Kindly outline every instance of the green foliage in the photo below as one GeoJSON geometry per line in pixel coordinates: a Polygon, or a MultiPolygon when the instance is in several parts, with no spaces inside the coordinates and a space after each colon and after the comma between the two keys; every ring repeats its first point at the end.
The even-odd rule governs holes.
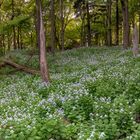
{"type": "MultiPolygon", "coordinates": [[[[140,136],[139,134],[140,126],[139,124],[140,120],[140,95],[139,83],[140,69],[139,71],[140,63],[139,58],[133,58],[129,50],[122,52],[122,50],[113,48],[82,48],[77,50],[67,51],[62,53],[58,53],[54,56],[49,55],[48,58],[52,82],[46,86],[41,80],[39,76],[33,76],[18,72],[8,76],[0,75],[0,137],[5,140],[33,140],[47,140],[51,139],[62,140],[119,140],[131,140],[129,139],[139,140],[140,136]]],[[[16,52],[16,51],[9,54],[12,59],[17,62],[35,68],[39,68],[38,61],[38,55],[34,55],[28,64],[27,61],[29,57],[27,51],[16,52]]],[[[12,69],[10,68],[4,69],[0,69],[0,73],[9,73],[12,69]]]]}
{"type": "Polygon", "coordinates": [[[8,31],[12,29],[12,27],[15,27],[22,26],[20,27],[29,25],[29,21],[30,17],[28,16],[17,16],[19,17],[15,17],[14,19],[1,24],[0,27],[0,34],[4,34],[8,32],[8,31]]]}

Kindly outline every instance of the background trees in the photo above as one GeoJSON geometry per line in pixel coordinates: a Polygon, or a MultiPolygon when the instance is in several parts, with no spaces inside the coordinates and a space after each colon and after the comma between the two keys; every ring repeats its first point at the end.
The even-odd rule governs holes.
{"type": "MultiPolygon", "coordinates": [[[[74,0],[70,1],[68,0],[60,1],[62,0],[56,1],[57,0],[48,1],[42,0],[42,8],[46,39],[46,44],[47,50],[53,52],[53,54],[55,50],[60,50],[69,49],[74,47],[87,46],[93,46],[97,45],[100,46],[105,45],[109,46],[116,45],[122,45],[126,48],[131,46],[132,41],[132,31],[135,24],[139,25],[139,33],[140,31],[140,4],[139,0],[97,0],[74,0]]],[[[15,49],[31,48],[34,49],[36,48],[37,39],[35,27],[36,28],[35,4],[33,0],[24,1],[11,0],[7,1],[1,1],[0,6],[0,53],[4,54],[8,51],[15,49]]]]}

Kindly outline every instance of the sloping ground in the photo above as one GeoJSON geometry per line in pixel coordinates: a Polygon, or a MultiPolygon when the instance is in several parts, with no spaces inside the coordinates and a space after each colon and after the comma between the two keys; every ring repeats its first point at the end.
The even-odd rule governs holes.
{"type": "MultiPolygon", "coordinates": [[[[57,53],[56,56],[48,56],[50,73],[52,81],[47,87],[41,80],[39,76],[33,76],[18,72],[6,75],[12,68],[4,68],[0,69],[0,93],[0,139],[9,140],[61,140],[120,140],[118,139],[127,140],[140,140],[140,70],[140,58],[133,58],[131,52],[113,48],[82,48],[77,50],[68,51],[61,53],[57,53]]],[[[18,53],[14,52],[9,55],[15,62],[37,69],[38,67],[38,56],[36,55],[28,62],[30,56],[23,52],[18,53]]]]}

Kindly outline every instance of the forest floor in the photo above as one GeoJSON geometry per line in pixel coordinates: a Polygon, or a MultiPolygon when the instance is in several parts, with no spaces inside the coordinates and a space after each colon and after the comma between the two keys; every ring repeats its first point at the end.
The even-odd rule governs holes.
{"type": "MultiPolygon", "coordinates": [[[[48,60],[51,83],[47,85],[41,82],[41,77],[28,74],[18,71],[10,67],[4,67],[0,69],[0,140],[120,140],[140,140],[140,64],[140,57],[134,58],[130,50],[124,50],[117,48],[81,48],[79,49],[58,53],[54,56],[49,55],[47,58],[48,60]]],[[[39,66],[38,61],[38,55],[34,55],[28,63],[30,57],[26,51],[17,52],[12,52],[6,56],[19,64],[25,65],[31,68],[38,69],[39,66]]]]}

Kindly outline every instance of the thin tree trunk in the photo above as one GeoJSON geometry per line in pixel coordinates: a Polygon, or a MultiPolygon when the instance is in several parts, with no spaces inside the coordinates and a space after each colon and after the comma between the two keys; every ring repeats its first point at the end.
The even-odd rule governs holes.
{"type": "Polygon", "coordinates": [[[88,31],[87,36],[88,46],[91,46],[91,31],[90,18],[89,8],[89,4],[87,0],[86,4],[87,16],[87,29],[88,31]]]}
{"type": "Polygon", "coordinates": [[[140,12],[139,14],[139,45],[140,43],[140,12]]]}
{"type": "Polygon", "coordinates": [[[39,11],[38,13],[37,8],[33,11],[37,14],[34,14],[34,20],[35,24],[36,38],[36,48],[39,49],[39,39],[40,41],[39,37],[38,32],[39,34],[39,25],[40,27],[38,20],[40,19],[39,15],[39,11]]]}
{"type": "MultiPolygon", "coordinates": [[[[13,45],[14,49],[17,49],[16,42],[16,33],[15,26],[13,26],[13,45]]],[[[14,8],[14,0],[12,0],[11,7],[12,5],[12,18],[11,19],[13,20],[15,15],[14,8]]]]}
{"type": "Polygon", "coordinates": [[[22,31],[21,26],[19,30],[20,38],[20,48],[23,49],[23,42],[22,35],[22,31]]]}
{"type": "Polygon", "coordinates": [[[114,44],[119,45],[119,11],[118,0],[116,0],[116,43],[114,44]]]}
{"type": "Polygon", "coordinates": [[[107,38],[107,16],[105,16],[104,21],[104,27],[106,30],[104,34],[105,45],[107,46],[108,45],[107,38]]]}
{"type": "Polygon", "coordinates": [[[20,36],[19,27],[17,27],[17,48],[20,49],[20,36]]]}
{"type": "Polygon", "coordinates": [[[36,4],[37,18],[37,27],[38,27],[37,29],[38,43],[39,41],[38,45],[40,52],[40,59],[39,57],[40,65],[40,70],[42,78],[45,83],[48,83],[49,81],[49,75],[47,63],[46,58],[46,46],[45,42],[46,44],[45,35],[43,21],[42,15],[42,11],[41,2],[40,0],[36,0],[36,4]]]}
{"type": "Polygon", "coordinates": [[[112,39],[111,26],[111,7],[112,3],[111,5],[112,1],[110,0],[108,0],[107,3],[107,30],[108,28],[107,35],[107,45],[110,46],[112,45],[112,39]]]}
{"type": "Polygon", "coordinates": [[[85,24],[86,10],[85,12],[86,8],[84,4],[83,3],[83,7],[81,9],[81,18],[82,22],[81,29],[81,46],[85,46],[86,44],[86,33],[85,26],[86,28],[85,24]]]}
{"type": "Polygon", "coordinates": [[[82,25],[81,23],[81,35],[80,33],[81,37],[81,47],[85,45],[83,37],[84,35],[84,18],[82,10],[81,11],[80,15],[81,14],[82,25]]]}
{"type": "Polygon", "coordinates": [[[7,42],[8,44],[8,51],[10,51],[11,47],[11,45],[10,34],[8,30],[7,42]]]}
{"type": "Polygon", "coordinates": [[[31,48],[33,48],[33,38],[32,31],[30,37],[31,44],[31,48]]]}
{"type": "Polygon", "coordinates": [[[50,13],[51,17],[51,50],[54,55],[55,52],[56,43],[55,36],[55,11],[54,6],[55,0],[51,0],[51,15],[50,13]]]}
{"type": "MultiPolygon", "coordinates": [[[[0,35],[0,51],[2,48],[2,35],[0,35]]],[[[1,23],[2,19],[1,16],[1,12],[0,14],[0,25],[1,23]]],[[[1,9],[1,5],[0,3],[0,7],[1,9]]]]}
{"type": "Polygon", "coordinates": [[[61,27],[60,40],[61,48],[63,52],[64,49],[64,4],[63,0],[60,0],[60,15],[61,23],[61,27]]]}
{"type": "Polygon", "coordinates": [[[3,54],[7,53],[6,52],[5,39],[5,35],[3,33],[2,38],[2,42],[3,50],[3,54]]]}
{"type": "Polygon", "coordinates": [[[136,24],[137,23],[133,23],[135,24],[133,30],[132,40],[133,44],[133,49],[132,47],[133,54],[136,58],[137,54],[138,56],[139,50],[138,46],[139,42],[139,37],[138,28],[136,24]]]}
{"type": "Polygon", "coordinates": [[[85,39],[86,41],[85,36],[85,19],[83,17],[82,19],[81,32],[81,46],[85,46],[85,41],[86,43],[85,39]]]}
{"type": "Polygon", "coordinates": [[[129,18],[128,7],[128,0],[121,0],[122,9],[123,19],[123,45],[124,49],[128,48],[129,46],[129,20],[128,16],[129,18]]]}

